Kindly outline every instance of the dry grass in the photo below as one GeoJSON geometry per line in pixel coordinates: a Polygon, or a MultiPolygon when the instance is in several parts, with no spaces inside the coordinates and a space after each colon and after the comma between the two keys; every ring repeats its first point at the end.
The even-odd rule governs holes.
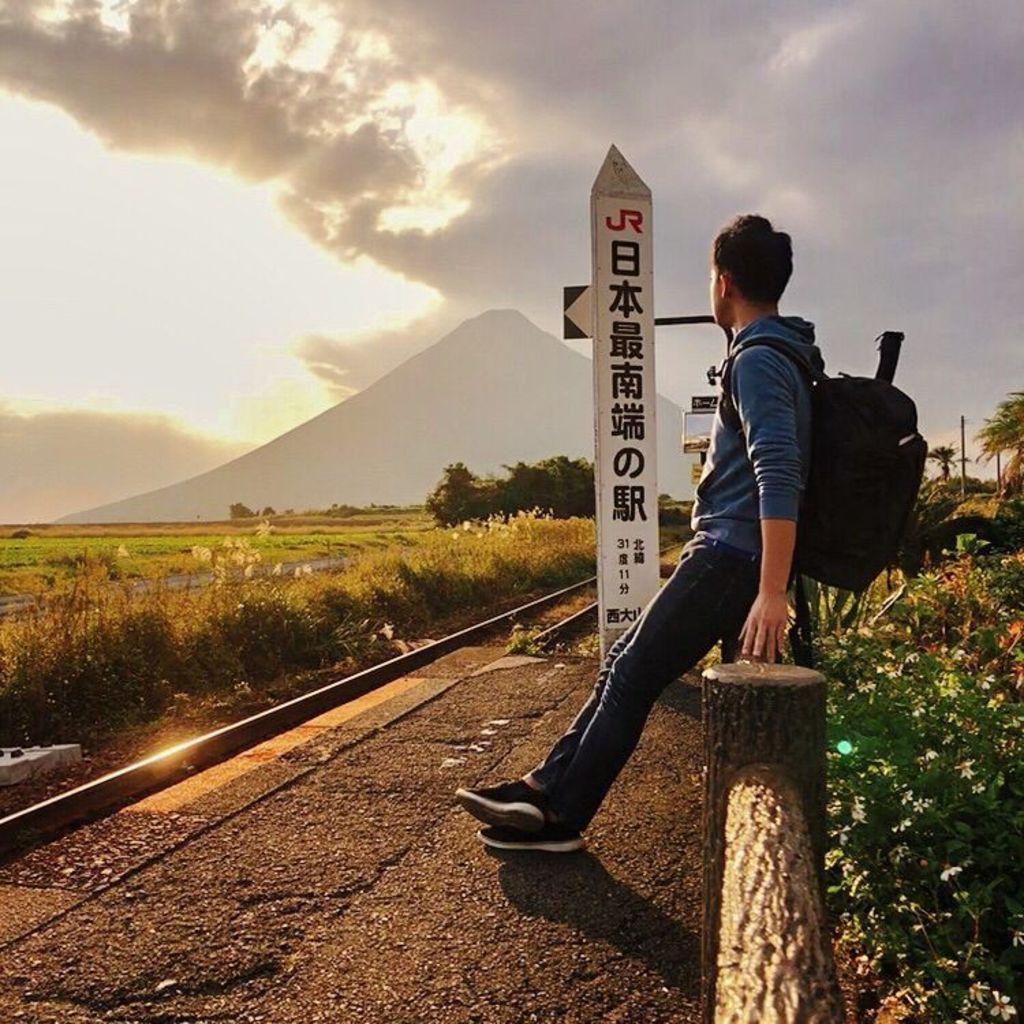
{"type": "Polygon", "coordinates": [[[337,665],[342,669],[399,651],[398,641],[428,635],[432,624],[459,609],[486,609],[509,597],[573,582],[594,571],[594,524],[590,519],[554,520],[522,513],[511,519],[423,533],[420,543],[406,550],[392,548],[362,554],[343,572],[231,579],[232,571],[254,564],[255,550],[243,537],[209,551],[216,584],[202,591],[175,591],[161,585],[134,595],[127,584],[111,585],[102,567],[87,561],[70,581],[54,591],[45,610],[0,625],[0,744],[100,740],[124,727],[152,720],[183,697],[257,686],[287,672],[337,665]]]}

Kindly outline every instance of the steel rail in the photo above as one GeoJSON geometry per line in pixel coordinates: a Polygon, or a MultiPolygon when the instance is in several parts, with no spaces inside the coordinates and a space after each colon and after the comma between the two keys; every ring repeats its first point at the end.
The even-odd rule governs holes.
{"type": "Polygon", "coordinates": [[[495,616],[372,667],[336,681],[234,723],[186,741],[113,772],[0,819],[0,855],[9,852],[27,841],[103,814],[132,799],[178,781],[235,753],[357,698],[485,635],[488,631],[519,616],[555,603],[597,582],[594,575],[579,582],[495,616]]]}
{"type": "Polygon", "coordinates": [[[570,628],[594,613],[598,607],[598,601],[590,603],[575,613],[545,629],[533,637],[533,642],[540,647],[544,647],[553,640],[559,633],[570,628]]]}
{"type": "MultiPolygon", "coordinates": [[[[562,632],[568,630],[594,613],[598,610],[598,602],[594,601],[588,604],[573,614],[538,633],[533,638],[533,642],[539,647],[544,647],[554,640],[562,632]]],[[[659,558],[662,558],[671,551],[685,546],[685,541],[668,545],[659,551],[659,558]]],[[[662,565],[662,579],[666,574],[662,565]]]]}

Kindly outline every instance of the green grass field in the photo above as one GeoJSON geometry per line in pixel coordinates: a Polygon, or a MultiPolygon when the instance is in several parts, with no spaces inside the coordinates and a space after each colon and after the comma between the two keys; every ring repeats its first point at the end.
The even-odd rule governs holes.
{"type": "Polygon", "coordinates": [[[343,518],[324,516],[270,517],[271,533],[259,533],[259,519],[177,524],[52,525],[0,528],[0,595],[41,593],[74,578],[86,560],[104,564],[111,579],[153,578],[166,575],[208,571],[210,566],[193,555],[193,547],[205,547],[214,551],[223,546],[225,538],[244,538],[264,565],[346,555],[362,551],[413,544],[434,526],[430,517],[418,509],[366,513],[343,518]],[[12,536],[27,529],[29,537],[12,536]]]}

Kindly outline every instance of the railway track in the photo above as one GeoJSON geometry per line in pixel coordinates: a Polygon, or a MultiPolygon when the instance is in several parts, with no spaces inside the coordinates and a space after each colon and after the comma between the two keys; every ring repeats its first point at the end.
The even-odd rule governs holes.
{"type": "MultiPolygon", "coordinates": [[[[25,808],[0,819],[0,857],[81,822],[100,817],[147,794],[173,784],[269,738],[356,699],[451,652],[486,637],[496,629],[555,606],[595,584],[597,576],[592,576],[359,672],[162,751],[99,778],[25,808]]],[[[542,630],[533,640],[542,649],[565,634],[577,634],[597,609],[596,600],[542,630]]],[[[682,544],[663,548],[662,557],[682,544]]]]}
{"type": "MultiPolygon", "coordinates": [[[[45,800],[0,819],[0,856],[74,824],[102,816],[148,793],[164,788],[273,736],[360,697],[459,648],[480,640],[502,626],[507,626],[549,608],[595,584],[596,578],[592,576],[362,671],[172,747],[68,791],[45,800]]],[[[543,631],[548,641],[558,635],[563,623],[557,623],[543,631]]],[[[563,620],[566,627],[580,620],[578,612],[563,620]]],[[[583,612],[592,611],[596,604],[590,604],[583,612]]]]}

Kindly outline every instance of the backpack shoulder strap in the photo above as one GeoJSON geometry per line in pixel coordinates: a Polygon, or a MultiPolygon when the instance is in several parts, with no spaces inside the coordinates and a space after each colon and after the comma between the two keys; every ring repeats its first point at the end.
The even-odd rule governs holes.
{"type": "Polygon", "coordinates": [[[794,559],[792,574],[794,581],[794,594],[795,620],[789,631],[790,648],[793,656],[794,663],[809,668],[814,668],[814,655],[813,628],[810,610],[810,603],[804,576],[800,573],[794,559]]]}
{"type": "Polygon", "coordinates": [[[760,346],[770,348],[785,356],[800,369],[809,385],[826,378],[825,374],[811,363],[809,358],[781,340],[768,336],[755,336],[745,343],[739,350],[728,355],[724,362],[721,377],[723,417],[734,426],[738,427],[739,419],[731,391],[731,377],[732,363],[739,354],[749,348],[760,346]]]}

